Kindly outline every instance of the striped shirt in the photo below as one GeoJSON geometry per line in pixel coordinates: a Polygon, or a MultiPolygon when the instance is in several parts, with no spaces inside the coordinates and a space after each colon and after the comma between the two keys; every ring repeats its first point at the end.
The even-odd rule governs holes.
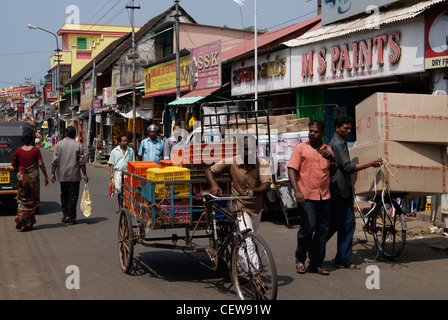
{"type": "Polygon", "coordinates": [[[162,140],[158,138],[154,141],[153,142],[150,138],[146,138],[141,142],[138,153],[138,156],[143,156],[143,161],[152,161],[158,164],[160,160],[163,160],[164,144],[162,140]]]}

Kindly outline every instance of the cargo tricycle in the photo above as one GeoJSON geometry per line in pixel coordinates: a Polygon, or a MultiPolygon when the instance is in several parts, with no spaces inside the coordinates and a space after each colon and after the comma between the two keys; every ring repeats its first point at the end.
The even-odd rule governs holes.
{"type": "MultiPolygon", "coordinates": [[[[207,184],[206,180],[190,178],[186,174],[188,169],[171,167],[171,169],[151,170],[161,176],[143,176],[123,171],[122,201],[123,205],[120,211],[118,235],[119,259],[123,273],[131,273],[134,246],[138,244],[147,247],[179,250],[189,255],[203,254],[208,256],[207,262],[197,259],[200,263],[213,270],[217,270],[218,266],[222,265],[229,268],[231,281],[238,297],[243,300],[275,300],[277,295],[277,270],[271,251],[261,236],[249,230],[241,232],[236,221],[237,212],[232,212],[229,205],[231,201],[248,198],[248,196],[238,197],[225,196],[217,197],[200,189],[201,184],[207,184]],[[185,229],[184,234],[180,235],[176,233],[166,237],[151,237],[151,233],[158,229],[166,230],[185,229]]],[[[228,186],[228,179],[218,179],[218,183],[228,186]]]]}

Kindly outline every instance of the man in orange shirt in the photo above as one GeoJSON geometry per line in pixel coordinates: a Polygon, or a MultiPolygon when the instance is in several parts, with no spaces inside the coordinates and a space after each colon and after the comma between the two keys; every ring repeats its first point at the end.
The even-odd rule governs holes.
{"type": "Polygon", "coordinates": [[[329,275],[328,271],[321,267],[325,256],[326,243],[328,234],[330,217],[330,192],[329,188],[330,180],[330,171],[333,172],[337,169],[331,148],[322,141],[325,131],[325,123],[318,119],[312,119],[309,124],[309,141],[297,145],[294,149],[288,164],[288,172],[289,180],[294,191],[294,196],[296,200],[301,218],[301,224],[297,236],[297,246],[295,254],[296,262],[296,271],[299,273],[312,272],[324,275],[329,275]],[[308,269],[305,268],[305,262],[307,253],[309,255],[310,261],[308,269]]]}

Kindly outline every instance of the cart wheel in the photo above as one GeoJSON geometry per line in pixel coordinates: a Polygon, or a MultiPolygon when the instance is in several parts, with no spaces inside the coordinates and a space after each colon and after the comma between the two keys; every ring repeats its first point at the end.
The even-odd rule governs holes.
{"type": "Polygon", "coordinates": [[[395,201],[386,203],[386,209],[381,202],[375,209],[372,224],[373,228],[377,230],[373,235],[376,246],[382,255],[389,259],[397,258],[402,252],[404,248],[406,240],[406,228],[405,215],[402,210],[395,201]]]}
{"type": "Polygon", "coordinates": [[[122,210],[120,214],[118,236],[118,241],[119,257],[122,270],[125,273],[129,273],[132,265],[134,245],[135,240],[134,238],[133,227],[132,223],[131,214],[124,210],[122,210]]]}
{"type": "Polygon", "coordinates": [[[242,240],[237,239],[232,251],[231,268],[231,278],[238,297],[242,300],[275,300],[277,296],[277,290],[278,286],[276,266],[272,253],[267,244],[261,236],[255,233],[250,232],[246,234],[242,240]]]}

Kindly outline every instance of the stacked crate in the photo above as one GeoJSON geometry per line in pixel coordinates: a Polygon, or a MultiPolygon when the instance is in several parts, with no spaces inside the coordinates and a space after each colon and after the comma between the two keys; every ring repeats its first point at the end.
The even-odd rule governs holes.
{"type": "Polygon", "coordinates": [[[217,162],[225,158],[229,158],[233,157],[237,155],[237,143],[209,143],[193,144],[189,146],[182,148],[182,164],[212,164],[217,162]]]}
{"type": "MultiPolygon", "coordinates": [[[[134,194],[131,190],[138,188],[143,183],[139,180],[128,176],[124,177],[123,185],[129,188],[123,188],[123,193],[125,198],[129,199],[130,201],[123,199],[123,205],[131,210],[132,206],[131,201],[136,202],[142,201],[142,199],[134,199],[134,194]]],[[[146,170],[150,168],[158,168],[158,166],[155,162],[149,161],[129,161],[127,167],[127,172],[136,175],[146,178],[146,170]]]]}

